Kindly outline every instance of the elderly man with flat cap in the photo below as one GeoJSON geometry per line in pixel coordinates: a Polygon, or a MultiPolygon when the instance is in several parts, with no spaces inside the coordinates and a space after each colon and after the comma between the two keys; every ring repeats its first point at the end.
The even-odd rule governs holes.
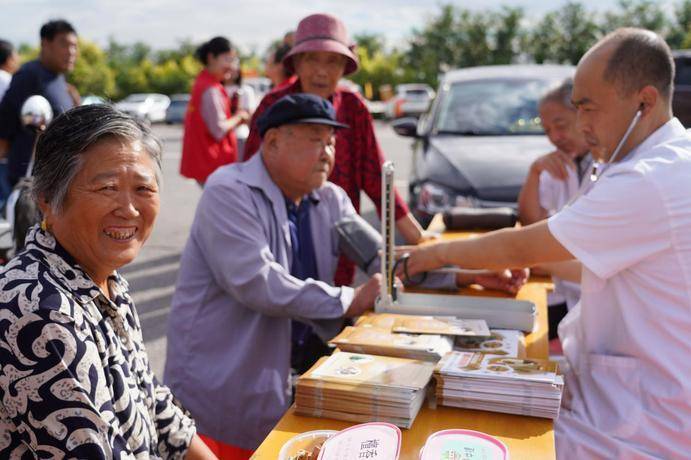
{"type": "Polygon", "coordinates": [[[287,409],[290,401],[291,318],[341,324],[343,316],[356,316],[372,308],[380,287],[380,276],[376,275],[359,288],[333,287],[339,252],[334,223],[356,213],[346,193],[339,187],[326,181],[334,162],[334,131],[347,126],[337,122],[332,104],[316,95],[293,94],[280,99],[257,121],[262,138],[261,152],[247,162],[221,168],[211,175],[205,187],[182,259],[180,273],[170,315],[165,380],[195,419],[203,439],[224,458],[246,458],[260,443],[287,409]]]}

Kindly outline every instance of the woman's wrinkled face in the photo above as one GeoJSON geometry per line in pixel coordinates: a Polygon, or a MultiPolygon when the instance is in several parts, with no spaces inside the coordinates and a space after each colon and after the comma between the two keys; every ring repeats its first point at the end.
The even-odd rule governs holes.
{"type": "Polygon", "coordinates": [[[131,143],[115,139],[106,139],[96,144],[83,153],[82,164],[69,189],[62,209],[58,214],[49,209],[43,209],[47,225],[58,241],[75,259],[94,280],[108,276],[115,270],[132,261],[150,235],[159,209],[159,187],[156,176],[157,168],[155,162],[139,142],[131,143]]]}
{"type": "Polygon", "coordinates": [[[299,54],[293,57],[293,62],[296,74],[300,81],[301,87],[304,92],[317,95],[325,99],[327,99],[335,93],[339,80],[343,77],[345,70],[347,61],[346,57],[338,53],[322,51],[312,51],[299,54]]]}

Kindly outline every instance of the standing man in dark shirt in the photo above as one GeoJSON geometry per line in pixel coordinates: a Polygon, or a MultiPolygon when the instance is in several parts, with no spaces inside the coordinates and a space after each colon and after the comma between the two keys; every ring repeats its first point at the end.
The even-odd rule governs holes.
{"type": "Polygon", "coordinates": [[[40,31],[41,45],[39,59],[25,63],[13,77],[10,86],[0,104],[0,158],[8,157],[8,178],[11,185],[16,184],[18,180],[26,174],[34,144],[35,134],[23,128],[20,122],[20,114],[21,106],[28,97],[36,94],[44,96],[50,103],[56,116],[75,106],[75,98],[68,86],[64,74],[72,70],[77,56],[78,44],[76,31],[66,20],[54,20],[43,25],[40,31]]]}

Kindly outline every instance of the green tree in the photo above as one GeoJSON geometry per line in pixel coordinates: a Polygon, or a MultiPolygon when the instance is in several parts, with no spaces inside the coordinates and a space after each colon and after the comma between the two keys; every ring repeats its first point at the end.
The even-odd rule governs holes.
{"type": "Polygon", "coordinates": [[[494,32],[494,40],[492,52],[492,64],[509,64],[514,61],[520,52],[520,45],[523,34],[523,30],[521,24],[524,14],[522,9],[516,8],[503,7],[501,11],[493,16],[493,21],[495,24],[493,28],[494,32]]]}
{"type": "Polygon", "coordinates": [[[652,30],[665,35],[669,28],[670,24],[664,13],[660,4],[650,0],[619,0],[618,5],[619,9],[614,11],[606,12],[603,27],[603,32],[608,33],[620,27],[638,27],[652,30]]]}
{"type": "Polygon", "coordinates": [[[73,71],[68,77],[70,82],[75,85],[81,95],[94,94],[104,96],[111,98],[115,95],[115,71],[108,64],[108,60],[104,51],[98,47],[95,43],[80,38],[79,43],[79,55],[73,71]]]}
{"type": "Polygon", "coordinates": [[[687,48],[691,45],[691,40],[688,39],[691,31],[691,0],[684,0],[675,7],[675,12],[668,36],[667,37],[667,41],[672,49],[687,48]]]}
{"type": "Polygon", "coordinates": [[[554,11],[545,15],[535,28],[524,36],[522,42],[522,49],[533,58],[536,63],[541,64],[552,61],[556,61],[556,57],[558,53],[559,43],[561,39],[561,32],[557,15],[554,11]]]}
{"type": "Polygon", "coordinates": [[[365,49],[368,56],[374,56],[379,53],[383,53],[384,49],[384,39],[381,35],[377,34],[369,33],[360,33],[362,34],[357,34],[352,38],[357,45],[358,49],[365,49]]]}
{"type": "Polygon", "coordinates": [[[403,55],[402,64],[410,70],[410,78],[435,85],[440,74],[454,68],[493,64],[508,64],[514,61],[519,52],[521,40],[523,12],[519,9],[506,7],[498,12],[487,11],[483,12],[474,12],[449,5],[443,5],[439,15],[433,18],[420,30],[414,30],[409,48],[403,55]]]}
{"type": "Polygon", "coordinates": [[[558,11],[547,13],[537,25],[527,36],[527,41],[523,42],[529,54],[538,63],[550,62],[554,63],[577,64],[581,57],[596,41],[600,35],[598,25],[593,14],[588,12],[582,4],[574,2],[570,2],[558,11]]]}

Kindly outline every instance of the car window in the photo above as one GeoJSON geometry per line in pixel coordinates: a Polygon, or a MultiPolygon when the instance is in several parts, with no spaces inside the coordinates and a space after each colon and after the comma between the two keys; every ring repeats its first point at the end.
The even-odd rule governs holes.
{"type": "Polygon", "coordinates": [[[405,96],[406,98],[415,99],[429,99],[430,96],[427,90],[421,89],[407,89],[409,90],[405,90],[405,96]]]}
{"type": "Polygon", "coordinates": [[[675,58],[675,79],[674,83],[677,85],[691,85],[691,59],[687,58],[675,58]]]}
{"type": "Polygon", "coordinates": [[[538,112],[538,102],[552,82],[538,79],[485,79],[453,83],[443,90],[434,129],[438,132],[485,135],[543,134],[538,112]]]}

